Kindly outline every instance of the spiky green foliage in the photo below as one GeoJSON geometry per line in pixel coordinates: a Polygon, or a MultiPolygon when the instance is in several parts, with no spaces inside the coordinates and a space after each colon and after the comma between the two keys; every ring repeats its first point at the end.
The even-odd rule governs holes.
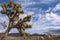
{"type": "Polygon", "coordinates": [[[9,4],[4,3],[4,4],[1,5],[3,9],[1,12],[2,14],[6,14],[8,16],[9,20],[9,24],[8,28],[5,33],[6,33],[7,36],[9,31],[11,28],[17,28],[19,30],[20,34],[22,34],[24,37],[25,33],[27,36],[27,32],[26,34],[25,32],[25,29],[28,28],[32,28],[32,26],[27,24],[26,22],[29,22],[31,19],[31,15],[29,15],[22,19],[20,18],[19,17],[20,14],[24,14],[24,11],[20,9],[22,8],[20,4],[14,3],[13,4],[12,0],[10,0],[9,4]],[[15,25],[14,22],[16,21],[18,21],[15,25]]]}
{"type": "Polygon", "coordinates": [[[25,23],[26,22],[29,22],[31,19],[31,15],[29,15],[23,19],[25,23]]]}

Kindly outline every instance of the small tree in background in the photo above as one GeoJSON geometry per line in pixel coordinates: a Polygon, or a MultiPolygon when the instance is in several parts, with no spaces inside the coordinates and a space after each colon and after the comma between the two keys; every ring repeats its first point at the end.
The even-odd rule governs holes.
{"type": "Polygon", "coordinates": [[[26,22],[29,22],[31,19],[31,15],[29,15],[22,19],[20,18],[19,17],[20,14],[24,14],[24,12],[25,11],[21,10],[21,5],[16,3],[13,3],[12,0],[10,0],[9,3],[9,4],[4,3],[4,4],[1,5],[3,9],[1,12],[1,14],[6,14],[8,16],[9,20],[9,24],[7,29],[5,33],[5,36],[9,34],[10,29],[15,28],[17,28],[22,36],[27,36],[28,35],[25,31],[26,28],[31,28],[32,26],[27,24],[26,22]],[[16,25],[15,23],[14,25],[15,21],[17,21],[16,25]]]}

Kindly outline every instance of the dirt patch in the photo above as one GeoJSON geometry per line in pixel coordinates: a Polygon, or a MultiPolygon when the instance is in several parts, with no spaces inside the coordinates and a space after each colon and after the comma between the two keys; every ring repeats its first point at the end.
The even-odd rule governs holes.
{"type": "Polygon", "coordinates": [[[6,40],[60,40],[60,36],[56,36],[50,35],[31,35],[28,37],[17,36],[13,36],[9,35],[11,36],[7,36],[3,39],[6,40]]]}

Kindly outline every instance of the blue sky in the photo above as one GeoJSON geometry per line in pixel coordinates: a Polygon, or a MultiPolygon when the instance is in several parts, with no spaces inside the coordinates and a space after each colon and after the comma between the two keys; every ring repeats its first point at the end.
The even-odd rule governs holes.
{"type": "MultiPolygon", "coordinates": [[[[59,30],[60,31],[60,0],[13,0],[13,2],[19,3],[17,3],[22,5],[22,8],[24,10],[25,14],[20,17],[25,17],[26,15],[32,15],[32,19],[31,22],[29,24],[32,24],[32,29],[27,29],[26,32],[33,34],[33,33],[44,34],[44,33],[51,33],[51,34],[60,34],[59,30]]],[[[2,22],[2,20],[3,20],[3,22],[6,21],[6,24],[8,24],[8,17],[5,15],[0,14],[0,18],[1,19],[0,22],[2,22]],[[4,19],[4,20],[3,19],[4,19]]],[[[0,4],[4,3],[5,2],[6,3],[10,2],[8,0],[0,0],[0,4]]],[[[6,29],[3,30],[3,26],[0,26],[1,32],[4,32],[6,29]]],[[[18,32],[16,28],[11,30],[11,32],[18,32]],[[15,31],[16,30],[16,31],[15,31]]],[[[2,8],[0,7],[0,10],[2,10],[2,8]]]]}

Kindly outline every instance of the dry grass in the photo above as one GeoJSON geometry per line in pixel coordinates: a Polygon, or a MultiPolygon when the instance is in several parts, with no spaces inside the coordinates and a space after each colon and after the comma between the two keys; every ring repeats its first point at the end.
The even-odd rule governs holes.
{"type": "Polygon", "coordinates": [[[50,35],[42,35],[44,36],[40,35],[33,35],[28,37],[27,37],[15,36],[7,36],[3,39],[6,40],[60,40],[60,36],[56,36],[50,35]]]}

